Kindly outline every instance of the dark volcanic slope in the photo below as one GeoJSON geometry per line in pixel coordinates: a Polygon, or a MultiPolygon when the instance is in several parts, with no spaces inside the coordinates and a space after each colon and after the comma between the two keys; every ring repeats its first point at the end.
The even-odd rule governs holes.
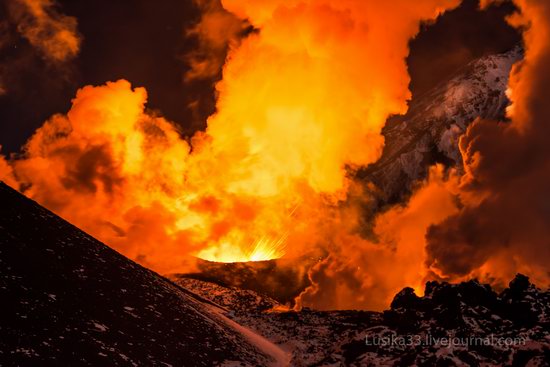
{"type": "Polygon", "coordinates": [[[217,307],[148,270],[134,263],[0,182],[0,298],[2,305],[0,316],[0,366],[136,365],[213,366],[225,361],[241,361],[249,365],[266,365],[271,361],[230,325],[217,307]]]}

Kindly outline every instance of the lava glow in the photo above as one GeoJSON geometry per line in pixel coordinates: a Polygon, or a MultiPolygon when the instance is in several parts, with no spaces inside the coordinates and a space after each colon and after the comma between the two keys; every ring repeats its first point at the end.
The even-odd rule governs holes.
{"type": "Polygon", "coordinates": [[[258,240],[250,247],[246,246],[247,249],[243,251],[240,246],[236,246],[231,243],[222,243],[215,247],[210,247],[200,251],[200,252],[195,255],[203,259],[216,262],[223,262],[227,263],[236,262],[262,261],[281,258],[285,253],[285,245],[288,235],[284,235],[277,239],[272,239],[263,237],[258,240]]]}

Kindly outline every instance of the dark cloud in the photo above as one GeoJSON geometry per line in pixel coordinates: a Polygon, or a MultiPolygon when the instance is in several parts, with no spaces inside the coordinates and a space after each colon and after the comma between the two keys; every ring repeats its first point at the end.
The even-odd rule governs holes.
{"type": "Polygon", "coordinates": [[[430,228],[427,235],[429,264],[450,275],[466,275],[486,262],[490,262],[491,271],[512,274],[523,268],[532,276],[545,277],[550,263],[550,199],[547,192],[550,187],[550,146],[547,141],[550,134],[550,106],[547,101],[548,91],[550,84],[550,48],[548,40],[550,29],[550,3],[543,1],[520,2],[525,17],[531,23],[525,34],[527,54],[524,61],[511,74],[512,102],[512,123],[480,120],[473,123],[461,140],[460,145],[464,160],[466,173],[462,179],[461,196],[465,205],[459,213],[430,228]]]}
{"type": "Polygon", "coordinates": [[[116,185],[121,183],[123,180],[118,173],[119,169],[114,162],[108,145],[103,145],[87,147],[84,151],[76,145],[64,147],[53,154],[55,156],[66,156],[71,155],[78,158],[73,161],[66,160],[72,163],[72,167],[68,167],[66,174],[61,180],[64,187],[69,190],[84,190],[92,193],[98,191],[98,183],[101,183],[101,187],[108,193],[112,193],[116,185]]]}
{"type": "Polygon", "coordinates": [[[205,113],[212,113],[214,102],[211,83],[184,83],[184,75],[189,68],[181,57],[195,47],[195,41],[185,37],[186,29],[200,20],[199,8],[190,0],[171,0],[159,2],[141,0],[133,2],[130,7],[126,2],[103,1],[83,2],[65,1],[64,5],[68,14],[74,14],[79,20],[79,28],[85,37],[80,57],[75,61],[81,76],[77,87],[84,85],[100,85],[108,81],[126,79],[136,86],[144,86],[148,92],[148,106],[159,111],[170,120],[175,121],[187,132],[196,129],[196,121],[189,103],[198,98],[204,99],[209,108],[205,113]]]}
{"type": "Polygon", "coordinates": [[[62,63],[73,58],[78,54],[82,40],[77,28],[77,22],[76,18],[64,14],[58,10],[57,3],[53,0],[9,0],[5,3],[8,12],[8,16],[15,25],[17,32],[37,50],[46,61],[53,63],[62,63]]]}
{"type": "Polygon", "coordinates": [[[190,68],[185,76],[185,81],[202,80],[209,80],[221,78],[220,72],[225,61],[228,49],[237,47],[241,39],[254,29],[247,21],[239,18],[225,9],[219,0],[195,0],[201,10],[201,21],[188,29],[187,34],[198,42],[197,46],[186,54],[184,58],[188,63],[190,68]]]}

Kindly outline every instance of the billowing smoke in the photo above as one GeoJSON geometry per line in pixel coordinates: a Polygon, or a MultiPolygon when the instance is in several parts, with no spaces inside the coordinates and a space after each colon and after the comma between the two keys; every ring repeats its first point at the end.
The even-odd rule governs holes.
{"type": "Polygon", "coordinates": [[[547,195],[550,185],[550,147],[547,140],[550,135],[550,107],[547,102],[548,88],[550,84],[550,2],[543,0],[519,0],[515,2],[522,12],[511,19],[513,25],[524,27],[525,59],[513,67],[508,90],[512,103],[507,112],[512,122],[504,122],[479,120],[474,122],[460,141],[466,174],[461,178],[459,196],[463,206],[459,212],[429,229],[427,236],[428,265],[440,274],[454,278],[478,276],[500,282],[511,277],[518,271],[527,274],[541,284],[548,284],[550,260],[550,203],[547,195]]]}
{"type": "MultiPolygon", "coordinates": [[[[9,185],[17,189],[18,185],[18,184],[13,174],[13,170],[11,166],[7,160],[0,154],[0,180],[5,182],[9,185]]],[[[0,152],[1,154],[1,145],[0,147],[0,152]]]]}
{"type": "Polygon", "coordinates": [[[11,17],[16,24],[19,32],[36,48],[41,52],[45,59],[54,63],[64,62],[73,58],[77,55],[80,49],[81,39],[77,29],[77,20],[73,17],[67,16],[57,11],[55,0],[8,0],[7,6],[11,17]]]}
{"type": "Polygon", "coordinates": [[[198,46],[186,54],[185,57],[190,69],[185,76],[186,81],[197,79],[211,79],[217,77],[224,63],[228,50],[237,47],[242,39],[250,29],[250,24],[246,21],[238,17],[224,8],[219,0],[195,0],[195,2],[201,10],[201,18],[199,22],[187,31],[187,35],[194,38],[198,41],[198,46]]]}
{"type": "Polygon", "coordinates": [[[24,158],[11,162],[24,193],[128,256],[160,271],[173,271],[184,266],[193,248],[188,233],[178,229],[174,210],[166,208],[177,208],[184,179],[184,169],[189,147],[170,123],[145,111],[146,93],[143,88],[132,89],[127,81],[120,81],[99,87],[85,87],[79,90],[68,115],[54,115],[29,140],[24,149],[24,158]]]}
{"type": "Polygon", "coordinates": [[[298,261],[305,256],[319,260],[309,273],[312,284],[299,298],[298,304],[320,308],[384,308],[395,291],[407,285],[420,289],[424,280],[434,276],[452,279],[476,276],[497,281],[509,278],[518,270],[541,282],[547,281],[550,207],[545,198],[550,182],[546,124],[550,114],[544,95],[550,79],[550,5],[542,0],[516,1],[523,14],[512,21],[525,27],[526,59],[513,70],[510,85],[510,122],[475,121],[460,142],[466,174],[461,177],[438,166],[406,206],[393,208],[378,217],[373,225],[375,238],[365,239],[361,234],[363,201],[369,199],[364,187],[351,179],[356,168],[378,160],[384,142],[380,131],[389,115],[406,112],[409,79],[405,62],[409,41],[417,32],[421,21],[432,19],[458,2],[449,0],[404,1],[251,1],[225,0],[222,9],[209,2],[202,3],[207,11],[194,31],[213,54],[203,53],[205,65],[195,64],[188,78],[211,77],[229,42],[222,79],[217,85],[217,112],[208,119],[208,129],[183,140],[173,124],[145,108],[146,92],[122,80],[80,89],[68,114],[52,116],[30,139],[21,158],[0,162],[0,173],[27,194],[126,255],[162,273],[182,271],[192,266],[192,255],[215,261],[240,261],[269,259],[283,256],[298,261]]]}
{"type": "Polygon", "coordinates": [[[324,309],[383,309],[388,306],[396,292],[406,284],[421,294],[426,280],[431,277],[425,263],[426,258],[425,245],[425,231],[429,225],[440,221],[457,211],[454,196],[456,189],[456,179],[449,179],[442,166],[436,166],[431,169],[429,177],[425,183],[415,194],[406,206],[396,206],[377,217],[373,228],[378,241],[368,241],[361,237],[357,231],[361,224],[354,221],[361,217],[362,209],[358,208],[353,212],[349,207],[339,212],[344,214],[340,223],[332,223],[325,233],[332,233],[330,240],[329,256],[318,263],[308,274],[313,285],[306,289],[297,300],[297,306],[308,306],[324,309]]]}

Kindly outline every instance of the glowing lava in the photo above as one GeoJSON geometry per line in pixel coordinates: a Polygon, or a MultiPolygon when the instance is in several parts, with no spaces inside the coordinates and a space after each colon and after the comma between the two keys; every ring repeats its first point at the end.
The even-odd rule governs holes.
{"type": "Polygon", "coordinates": [[[281,258],[285,253],[286,241],[289,235],[284,235],[277,239],[265,237],[263,237],[258,240],[250,247],[246,246],[244,251],[240,246],[229,243],[223,243],[215,247],[211,247],[198,252],[197,257],[210,261],[230,263],[235,262],[263,261],[281,258]]]}

